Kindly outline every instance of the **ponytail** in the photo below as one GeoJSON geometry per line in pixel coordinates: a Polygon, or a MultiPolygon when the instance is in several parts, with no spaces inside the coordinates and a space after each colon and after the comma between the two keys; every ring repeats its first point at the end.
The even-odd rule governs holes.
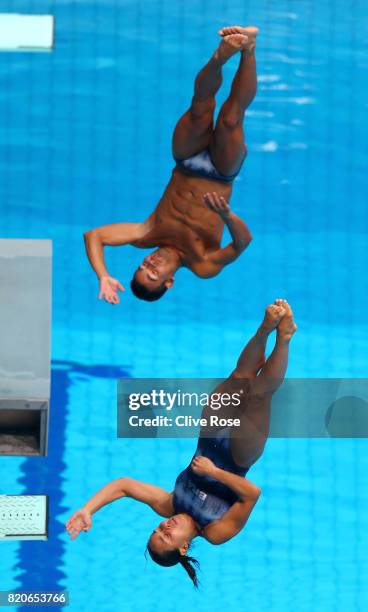
{"type": "Polygon", "coordinates": [[[195,588],[198,588],[199,584],[198,578],[197,576],[196,567],[200,568],[199,567],[199,562],[194,558],[190,556],[186,555],[180,555],[179,560],[180,565],[183,567],[192,581],[195,588]]]}
{"type": "Polygon", "coordinates": [[[169,552],[165,554],[160,554],[151,549],[148,544],[147,549],[152,560],[158,564],[164,567],[170,567],[179,564],[183,567],[192,581],[195,588],[198,588],[199,584],[197,575],[196,568],[199,568],[199,562],[194,558],[188,555],[183,555],[176,549],[169,552]]]}

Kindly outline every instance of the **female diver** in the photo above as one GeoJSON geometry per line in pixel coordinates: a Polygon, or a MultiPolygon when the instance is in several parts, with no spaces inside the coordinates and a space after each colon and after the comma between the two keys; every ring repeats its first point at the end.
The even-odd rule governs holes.
{"type": "MultiPolygon", "coordinates": [[[[240,427],[222,428],[202,427],[195,454],[189,466],[178,475],[173,493],[156,486],[125,477],[114,480],[100,490],[66,522],[66,529],[73,540],[82,531],[89,531],[92,524],[92,515],[105,505],[123,497],[129,497],[148,505],[158,514],[166,518],[153,531],[148,539],[147,548],[152,559],[161,566],[168,567],[181,563],[196,587],[198,583],[195,566],[199,563],[188,552],[192,539],[202,537],[212,544],[222,544],[237,535],[243,528],[260,495],[261,489],[244,476],[262,454],[269,432],[270,412],[272,395],[282,383],[287,369],[289,342],[296,329],[291,308],[286,300],[277,299],[274,304],[267,307],[264,320],[241,354],[235,369],[229,377],[217,387],[213,393],[224,394],[240,393],[242,398],[240,407],[221,407],[221,418],[226,412],[226,417],[237,417],[240,421],[240,427]],[[276,343],[270,356],[265,360],[265,349],[268,336],[276,328],[276,343]]],[[[207,405],[201,413],[207,419],[213,410],[207,405]]]]}

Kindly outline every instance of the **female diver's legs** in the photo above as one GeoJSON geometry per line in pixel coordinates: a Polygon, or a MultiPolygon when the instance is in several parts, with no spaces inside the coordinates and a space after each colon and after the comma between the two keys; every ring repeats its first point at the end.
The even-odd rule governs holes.
{"type": "Polygon", "coordinates": [[[272,304],[267,307],[264,318],[255,335],[249,341],[239,357],[236,367],[232,374],[235,377],[244,379],[255,378],[265,362],[265,352],[267,340],[269,335],[276,327],[285,313],[282,305],[272,304]]]}
{"type": "MultiPolygon", "coordinates": [[[[291,308],[285,300],[276,300],[274,304],[267,307],[264,319],[256,333],[248,343],[240,355],[236,368],[228,378],[217,386],[211,395],[236,393],[244,396],[239,406],[228,406],[222,405],[220,411],[214,411],[209,405],[204,408],[202,415],[209,422],[210,415],[216,414],[221,418],[240,418],[240,427],[232,427],[230,431],[230,447],[233,459],[238,466],[245,467],[250,467],[259,457],[262,453],[269,433],[270,413],[272,395],[282,383],[286,372],[288,360],[289,342],[296,329],[291,308]],[[265,360],[265,351],[267,338],[275,328],[277,333],[275,346],[269,358],[265,360]]],[[[210,437],[216,435],[216,428],[208,426],[201,429],[200,437],[210,437]]]]}
{"type": "MultiPolygon", "coordinates": [[[[255,379],[259,371],[265,363],[265,352],[267,340],[270,334],[276,327],[285,313],[285,311],[281,304],[276,304],[269,305],[266,309],[264,318],[257,331],[244,348],[239,358],[235,369],[230,376],[218,385],[213,391],[211,395],[227,393],[246,385],[241,382],[245,383],[250,379],[255,379]]],[[[225,406],[222,406],[220,413],[229,418],[238,411],[236,407],[229,407],[225,415],[225,406]]],[[[206,419],[212,413],[212,409],[206,406],[201,414],[206,419]]]]}
{"type": "MultiPolygon", "coordinates": [[[[246,32],[247,28],[236,28],[243,33],[235,33],[224,35],[218,48],[207,64],[201,69],[195,80],[194,93],[190,108],[179,120],[174,130],[172,147],[174,157],[178,159],[184,159],[196,154],[211,145],[215,156],[221,155],[221,150],[224,130],[220,128],[227,116],[227,110],[231,111],[231,118],[235,113],[235,104],[239,97],[235,93],[240,92],[240,88],[246,87],[245,80],[240,78],[239,72],[244,73],[244,62],[242,58],[238,70],[235,76],[230,96],[222,111],[222,119],[218,123],[219,129],[216,137],[213,128],[213,115],[216,104],[215,96],[222,83],[222,67],[232,55],[245,49],[249,41],[246,32]]],[[[230,136],[238,150],[234,153],[243,155],[244,147],[243,140],[239,149],[238,140],[230,136]]]]}
{"type": "MultiPolygon", "coordinates": [[[[283,381],[287,370],[290,340],[296,329],[292,311],[288,303],[284,300],[276,300],[275,304],[283,309],[284,313],[276,328],[276,342],[273,350],[256,377],[250,380],[249,392],[244,399],[243,405],[239,409],[240,429],[232,428],[231,433],[231,451],[235,463],[243,467],[250,467],[261,455],[268,437],[271,411],[271,402],[273,393],[279,388],[283,381]]],[[[237,376],[237,369],[233,374],[237,376]]]]}

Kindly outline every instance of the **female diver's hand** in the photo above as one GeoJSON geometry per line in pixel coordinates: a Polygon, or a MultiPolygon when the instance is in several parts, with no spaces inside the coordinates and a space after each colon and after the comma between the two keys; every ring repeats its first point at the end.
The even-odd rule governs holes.
{"type": "Polygon", "coordinates": [[[223,218],[225,218],[229,216],[231,212],[229,204],[225,198],[219,195],[215,192],[210,192],[204,194],[203,198],[204,202],[209,209],[217,213],[223,218]]]}
{"type": "Polygon", "coordinates": [[[81,531],[89,531],[92,525],[92,521],[91,514],[85,507],[81,509],[76,511],[66,523],[66,529],[72,540],[73,540],[78,536],[81,531]]]}
{"type": "Polygon", "coordinates": [[[119,304],[120,300],[118,293],[118,291],[124,291],[124,288],[118,280],[110,276],[100,276],[100,289],[98,298],[100,299],[104,298],[106,302],[113,304],[119,304]]]}
{"type": "Polygon", "coordinates": [[[195,456],[191,463],[191,468],[195,474],[209,476],[214,478],[216,471],[216,466],[209,458],[202,456],[195,456]]]}

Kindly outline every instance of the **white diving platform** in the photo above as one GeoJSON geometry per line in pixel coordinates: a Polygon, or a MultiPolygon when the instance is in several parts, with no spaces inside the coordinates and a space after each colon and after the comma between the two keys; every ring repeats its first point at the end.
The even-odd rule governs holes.
{"type": "Polygon", "coordinates": [[[52,243],[48,240],[24,240],[0,239],[0,285],[1,289],[0,318],[0,455],[43,455],[47,453],[50,389],[51,293],[51,277],[52,243]]]}
{"type": "Polygon", "coordinates": [[[0,13],[0,51],[9,51],[48,52],[52,51],[54,44],[54,17],[51,15],[35,15],[11,13],[0,13]]]}

